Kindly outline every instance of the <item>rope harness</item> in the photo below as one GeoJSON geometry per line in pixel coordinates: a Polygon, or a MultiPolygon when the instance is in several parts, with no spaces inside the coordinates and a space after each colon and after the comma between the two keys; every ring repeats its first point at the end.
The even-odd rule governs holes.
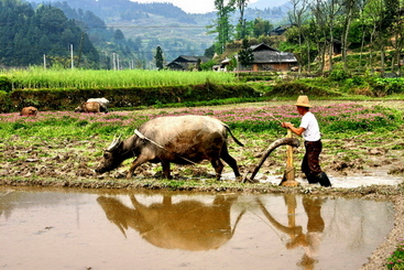
{"type": "Polygon", "coordinates": [[[196,163],[182,156],[175,153],[171,152],[161,145],[156,142],[145,136],[139,131],[136,129],[135,128],[134,132],[140,139],[149,141],[151,143],[155,145],[161,149],[178,157],[194,165],[196,165],[196,163]]]}

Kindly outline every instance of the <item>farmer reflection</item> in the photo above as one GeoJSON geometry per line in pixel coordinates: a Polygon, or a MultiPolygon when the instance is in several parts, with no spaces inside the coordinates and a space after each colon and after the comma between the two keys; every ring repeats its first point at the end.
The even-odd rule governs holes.
{"type": "Polygon", "coordinates": [[[285,194],[285,201],[288,208],[288,226],[284,226],[274,219],[266,209],[260,200],[257,201],[261,209],[269,221],[279,230],[290,235],[290,241],[285,245],[289,249],[296,248],[302,246],[305,252],[301,260],[296,264],[306,270],[310,270],[314,269],[315,265],[318,261],[316,259],[322,238],[325,225],[323,218],[321,216],[321,206],[324,200],[317,198],[313,198],[307,196],[303,197],[303,205],[308,218],[307,227],[307,233],[303,234],[302,226],[296,226],[295,221],[295,216],[296,202],[295,195],[291,194],[285,194]]]}
{"type": "Polygon", "coordinates": [[[232,230],[230,222],[230,212],[232,204],[238,198],[234,196],[216,196],[212,204],[206,204],[196,200],[185,200],[173,204],[170,196],[164,196],[162,203],[155,203],[147,206],[141,203],[132,195],[130,197],[133,208],[128,207],[115,198],[101,196],[96,199],[105,212],[108,219],[119,227],[126,238],[126,231],[129,227],[136,230],[146,240],[155,246],[168,249],[181,249],[193,251],[216,249],[223,245],[232,237],[238,222],[245,211],[241,212],[232,230]]]}

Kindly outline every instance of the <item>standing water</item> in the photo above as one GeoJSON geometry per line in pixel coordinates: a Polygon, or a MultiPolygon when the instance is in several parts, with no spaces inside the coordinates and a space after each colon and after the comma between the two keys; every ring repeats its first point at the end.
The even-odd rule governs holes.
{"type": "Polygon", "coordinates": [[[0,224],[2,244],[0,251],[0,269],[188,269],[358,269],[381,243],[393,226],[393,206],[391,202],[342,197],[321,197],[310,195],[257,195],[182,193],[125,191],[92,191],[56,189],[14,188],[0,187],[0,224]]]}

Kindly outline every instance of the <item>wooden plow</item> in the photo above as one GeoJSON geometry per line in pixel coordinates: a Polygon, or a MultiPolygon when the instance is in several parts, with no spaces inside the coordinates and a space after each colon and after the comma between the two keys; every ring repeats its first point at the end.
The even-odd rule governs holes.
{"type": "Polygon", "coordinates": [[[271,143],[269,147],[265,151],[262,156],[260,161],[253,171],[251,176],[248,180],[247,175],[244,176],[243,182],[247,181],[250,182],[258,182],[254,180],[256,175],[265,161],[272,152],[277,148],[282,145],[286,145],[287,149],[287,157],[286,166],[282,181],[281,181],[280,185],[285,186],[297,186],[299,183],[295,181],[295,169],[293,165],[294,160],[293,159],[293,147],[299,147],[300,143],[295,137],[294,139],[292,133],[289,129],[288,132],[287,137],[279,139],[271,143]]]}

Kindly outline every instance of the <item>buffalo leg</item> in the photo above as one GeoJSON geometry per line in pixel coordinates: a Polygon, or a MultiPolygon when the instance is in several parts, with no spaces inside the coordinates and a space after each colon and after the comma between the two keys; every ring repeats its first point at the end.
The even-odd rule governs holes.
{"type": "Polygon", "coordinates": [[[223,163],[221,162],[220,158],[212,158],[211,161],[210,161],[215,170],[216,174],[216,179],[219,180],[220,180],[222,171],[224,167],[223,163]]]}
{"type": "Polygon", "coordinates": [[[231,157],[229,153],[226,145],[224,145],[221,151],[220,157],[233,169],[236,178],[237,178],[241,176],[239,172],[238,167],[236,160],[232,157],[231,157]]]}
{"type": "Polygon", "coordinates": [[[168,179],[172,179],[170,171],[170,162],[164,161],[162,159],[161,164],[162,164],[163,172],[164,176],[168,179]]]}
{"type": "Polygon", "coordinates": [[[142,164],[148,161],[150,159],[143,158],[140,156],[138,156],[132,163],[131,165],[128,173],[127,176],[128,179],[132,177],[136,168],[142,164]]]}

